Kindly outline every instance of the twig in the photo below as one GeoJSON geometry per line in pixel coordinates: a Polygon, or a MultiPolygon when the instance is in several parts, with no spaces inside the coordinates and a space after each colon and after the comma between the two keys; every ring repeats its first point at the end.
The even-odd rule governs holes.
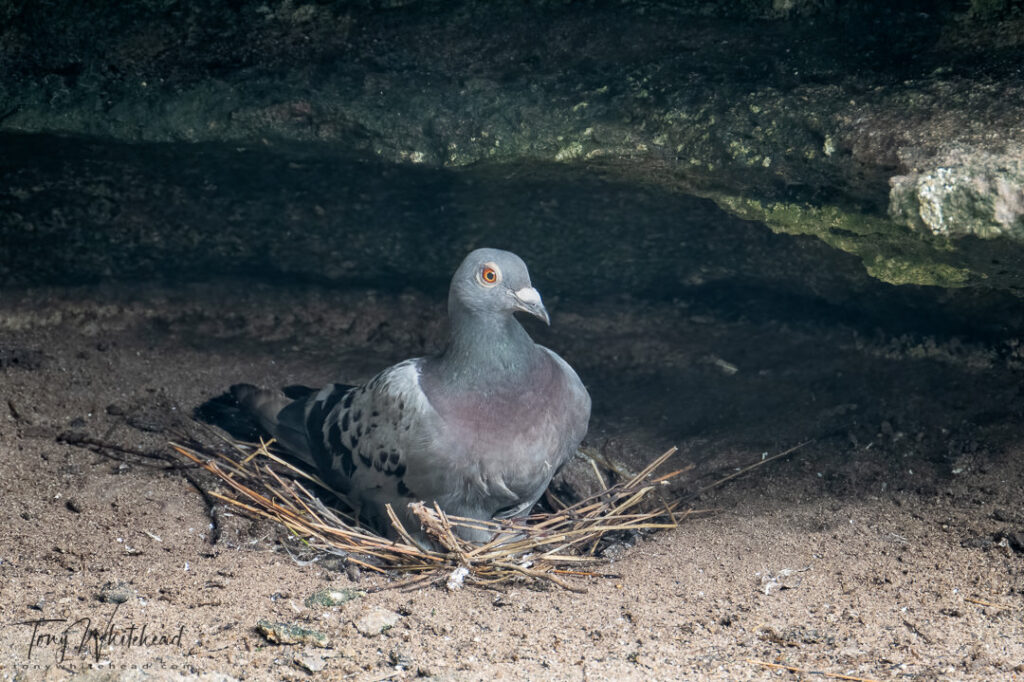
{"type": "Polygon", "coordinates": [[[814,441],[812,438],[775,455],[760,460],[714,482],[699,489],[688,497],[692,499],[704,493],[729,481],[745,474],[768,463],[793,453],[814,441]]]}
{"type": "Polygon", "coordinates": [[[221,534],[221,524],[217,505],[212,494],[203,487],[192,473],[184,469],[182,472],[187,481],[195,488],[203,499],[206,506],[211,525],[210,544],[215,545],[219,542],[221,534]]]}
{"type": "Polygon", "coordinates": [[[818,671],[773,663],[748,658],[744,659],[746,663],[777,669],[786,670],[792,672],[805,674],[818,675],[835,679],[845,680],[857,682],[880,682],[873,678],[868,678],[843,675],[843,674],[818,671]]]}
{"type": "MultiPolygon", "coordinates": [[[[130,461],[118,456],[113,453],[119,453],[145,459],[157,460],[163,463],[162,470],[170,471],[195,467],[189,466],[184,466],[171,460],[166,453],[145,451],[106,441],[70,431],[65,431],[56,436],[57,441],[65,444],[83,448],[117,461],[123,462],[130,461]]],[[[159,465],[141,462],[133,462],[137,465],[155,467],[159,465]]]]}
{"type": "Polygon", "coordinates": [[[977,599],[972,598],[964,597],[964,601],[974,604],[990,607],[1004,609],[1010,608],[1001,604],[993,603],[977,599]]]}

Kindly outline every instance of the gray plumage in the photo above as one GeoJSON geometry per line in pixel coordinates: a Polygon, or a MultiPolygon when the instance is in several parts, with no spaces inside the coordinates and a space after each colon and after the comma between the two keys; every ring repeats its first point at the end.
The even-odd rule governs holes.
{"type": "MultiPolygon", "coordinates": [[[[365,385],[357,387],[334,384],[300,397],[240,384],[231,388],[234,396],[286,450],[315,467],[327,483],[346,496],[368,524],[393,535],[384,507],[389,502],[407,528],[422,542],[419,524],[406,509],[410,501],[436,502],[449,514],[480,519],[519,517],[529,512],[547,487],[554,473],[570,458],[586,433],[592,401],[575,371],[555,353],[534,343],[512,313],[521,310],[548,322],[548,315],[521,259],[508,251],[480,248],[467,256],[452,278],[448,302],[450,334],[446,348],[440,354],[407,360],[384,370],[365,385]]],[[[472,541],[488,540],[486,533],[463,530],[460,534],[472,541]]]]}

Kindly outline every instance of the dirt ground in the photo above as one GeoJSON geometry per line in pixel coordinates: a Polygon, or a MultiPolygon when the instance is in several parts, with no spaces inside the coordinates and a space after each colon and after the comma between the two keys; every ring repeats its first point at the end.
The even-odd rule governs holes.
{"type": "Polygon", "coordinates": [[[552,328],[530,330],[574,364],[595,399],[589,444],[633,467],[678,444],[680,461],[697,464],[679,491],[692,491],[744,465],[811,439],[800,451],[702,495],[694,505],[708,512],[624,547],[601,569],[618,577],[574,580],[586,593],[529,587],[387,590],[388,578],[347,573],[324,561],[300,565],[281,549],[274,525],[220,512],[216,529],[206,501],[189,478],[207,487],[211,481],[163,460],[171,434],[188,429],[193,408],[236,381],[277,384],[364,380],[391,362],[437,348],[443,338],[442,303],[434,297],[226,282],[204,285],[4,291],[0,300],[0,485],[4,513],[0,536],[0,678],[5,679],[192,679],[519,680],[835,679],[1024,680],[1024,399],[1019,348],[945,338],[865,332],[833,322],[718,315],[687,303],[550,301],[552,328]],[[255,630],[260,620],[285,622],[323,632],[329,646],[271,644],[255,630]],[[370,590],[340,607],[306,606],[305,599],[324,586],[370,590]],[[83,636],[90,628],[115,634],[105,645],[83,636]],[[145,627],[145,642],[126,644],[145,627]]]}

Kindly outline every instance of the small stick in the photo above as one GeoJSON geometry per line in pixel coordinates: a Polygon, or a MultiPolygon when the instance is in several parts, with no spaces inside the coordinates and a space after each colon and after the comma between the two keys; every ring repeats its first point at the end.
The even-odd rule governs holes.
{"type": "Polygon", "coordinates": [[[256,457],[261,454],[269,455],[268,446],[274,442],[274,438],[268,441],[264,441],[261,436],[259,447],[254,450],[247,456],[241,459],[241,464],[248,464],[256,457]]]}
{"type": "Polygon", "coordinates": [[[265,466],[264,469],[281,487],[284,492],[289,494],[294,501],[298,503],[309,516],[318,524],[323,525],[323,520],[307,506],[290,485],[279,477],[270,466],[265,466]]]}
{"type": "Polygon", "coordinates": [[[790,454],[813,442],[813,438],[790,448],[773,456],[763,459],[757,462],[699,489],[689,497],[692,498],[721,485],[728,481],[738,477],[770,462],[790,454]]]}
{"type": "Polygon", "coordinates": [[[650,463],[627,483],[625,487],[633,487],[645,479],[663,463],[678,451],[677,446],[673,446],[650,463]]]}
{"type": "Polygon", "coordinates": [[[392,525],[399,534],[410,546],[414,547],[418,545],[405,528],[404,526],[395,513],[390,503],[387,503],[385,508],[392,525]]]}
{"type": "Polygon", "coordinates": [[[550,489],[545,489],[545,498],[548,502],[556,511],[556,512],[564,510],[569,506],[551,492],[550,489]]]}
{"type": "Polygon", "coordinates": [[[605,492],[608,490],[608,486],[601,474],[596,462],[591,458],[590,463],[592,467],[603,492],[605,492]]]}
{"type": "Polygon", "coordinates": [[[585,593],[584,589],[575,587],[556,577],[544,572],[533,570],[514,564],[503,563],[495,562],[495,566],[507,569],[507,570],[521,573],[530,577],[545,579],[553,582],[563,588],[576,593],[585,593]]]}
{"type": "MultiPolygon", "coordinates": [[[[117,461],[125,462],[126,460],[113,454],[118,453],[151,460],[157,460],[163,463],[162,470],[176,470],[183,467],[170,460],[165,453],[157,452],[149,452],[71,432],[62,432],[55,437],[57,441],[69,445],[88,449],[101,455],[117,461]]],[[[138,466],[155,467],[160,465],[141,462],[132,462],[138,466]]]]}
{"type": "Polygon", "coordinates": [[[824,676],[835,679],[847,680],[857,682],[880,682],[873,678],[869,678],[850,676],[837,673],[832,673],[820,671],[816,671],[779,664],[761,661],[749,658],[744,660],[748,663],[776,669],[786,670],[791,672],[824,676]]]}
{"type": "Polygon", "coordinates": [[[436,517],[439,521],[444,534],[442,542],[448,546],[455,552],[459,559],[459,564],[469,567],[471,563],[467,555],[460,538],[455,535],[448,517],[435,500],[433,505],[436,517]]]}
{"type": "Polygon", "coordinates": [[[345,559],[350,562],[358,565],[364,568],[376,571],[382,574],[386,574],[387,571],[371,564],[367,562],[362,561],[354,557],[350,556],[345,559]]]}
{"type": "Polygon", "coordinates": [[[984,606],[1005,609],[1009,608],[1003,605],[980,600],[966,597],[965,596],[964,601],[975,604],[984,606]]]}

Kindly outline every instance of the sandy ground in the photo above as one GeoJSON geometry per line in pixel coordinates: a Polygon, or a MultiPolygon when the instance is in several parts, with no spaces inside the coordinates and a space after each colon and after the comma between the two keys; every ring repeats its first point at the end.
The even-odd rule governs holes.
{"type": "Polygon", "coordinates": [[[829,679],[765,667],[760,661],[826,674],[875,679],[1024,680],[1024,442],[1019,429],[1024,408],[1018,349],[939,339],[864,334],[836,323],[753,321],[696,310],[685,302],[655,304],[624,300],[587,304],[552,301],[553,327],[533,331],[573,363],[590,388],[596,404],[588,443],[634,466],[675,444],[697,467],[680,488],[691,491],[767,454],[813,439],[797,453],[705,494],[695,504],[710,513],[688,519],[677,529],[640,538],[602,568],[617,578],[576,579],[584,594],[540,588],[382,590],[333,608],[309,607],[304,600],[322,587],[386,588],[389,579],[337,570],[325,561],[301,566],[282,551],[273,525],[223,513],[214,530],[207,504],[191,481],[211,483],[162,459],[170,433],[189,428],[191,409],[236,381],[276,384],[363,380],[390,362],[436,348],[443,336],[440,302],[418,295],[273,288],[242,281],[174,289],[154,287],[5,291],[0,299],[0,470],[0,678],[14,679],[175,679],[183,673],[203,679],[538,680],[829,679]],[[328,635],[329,646],[269,644],[254,628],[262,618],[311,628],[328,635]],[[82,635],[91,628],[115,633],[106,645],[82,635]],[[90,439],[123,448],[83,447],[90,439]],[[126,644],[145,627],[145,644],[126,644]]]}

